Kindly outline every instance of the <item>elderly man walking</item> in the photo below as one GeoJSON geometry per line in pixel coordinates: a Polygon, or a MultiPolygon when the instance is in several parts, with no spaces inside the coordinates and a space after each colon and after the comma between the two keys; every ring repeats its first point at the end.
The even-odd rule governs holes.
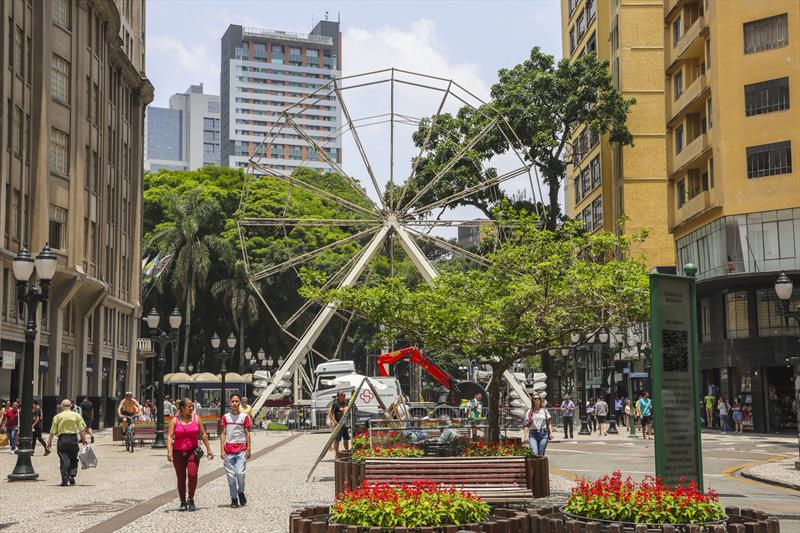
{"type": "Polygon", "coordinates": [[[81,415],[72,410],[72,402],[68,399],[63,399],[60,405],[59,412],[53,419],[49,435],[47,448],[51,448],[53,437],[58,435],[57,452],[59,457],[62,482],[60,486],[74,485],[78,469],[79,437],[81,442],[85,442],[85,432],[86,426],[81,415]]]}

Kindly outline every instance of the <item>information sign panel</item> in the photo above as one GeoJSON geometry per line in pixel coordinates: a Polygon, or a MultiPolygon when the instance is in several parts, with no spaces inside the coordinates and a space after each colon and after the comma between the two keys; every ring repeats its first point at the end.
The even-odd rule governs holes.
{"type": "Polygon", "coordinates": [[[656,475],[666,483],[672,485],[679,483],[681,477],[698,482],[701,491],[703,486],[702,452],[699,422],[699,372],[694,278],[653,273],[650,277],[653,393],[656,465],[656,475]]]}

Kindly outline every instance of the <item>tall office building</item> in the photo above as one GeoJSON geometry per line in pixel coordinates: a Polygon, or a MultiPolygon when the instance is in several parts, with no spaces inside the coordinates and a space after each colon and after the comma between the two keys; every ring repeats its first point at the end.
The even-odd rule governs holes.
{"type": "Polygon", "coordinates": [[[0,375],[0,398],[19,398],[25,331],[24,318],[16,301],[12,259],[26,245],[34,256],[48,242],[58,257],[58,268],[52,282],[49,301],[39,308],[39,334],[35,342],[35,395],[43,397],[46,417],[54,413],[57,399],[87,394],[94,398],[95,405],[113,421],[115,396],[138,385],[142,366],[137,358],[136,341],[140,319],[140,279],[142,187],[142,148],[144,108],[153,99],[153,87],[144,75],[145,3],[128,0],[58,0],[42,1],[8,0],[0,2],[2,81],[0,159],[0,331],[3,365],[0,375]]]}
{"type": "MultiPolygon", "coordinates": [[[[221,55],[221,164],[232,167],[244,167],[285,110],[336,77],[340,76],[342,61],[339,22],[319,21],[309,35],[230,25],[222,38],[221,55]]],[[[275,128],[280,133],[273,137],[270,145],[261,147],[263,157],[262,164],[287,173],[302,165],[327,171],[331,168],[317,153],[312,143],[307,142],[299,132],[288,126],[275,128]]],[[[341,162],[341,137],[337,134],[343,120],[336,96],[330,93],[299,116],[293,117],[297,124],[337,162],[341,162]]]]}
{"type": "Polygon", "coordinates": [[[791,309],[800,304],[800,174],[791,161],[800,146],[800,4],[795,0],[768,0],[736,3],[735,8],[718,0],[667,0],[664,7],[667,150],[667,169],[669,177],[669,223],[676,242],[678,264],[697,263],[700,334],[700,362],[705,393],[709,389],[731,401],[737,399],[747,406],[745,423],[758,431],[776,431],[797,424],[792,408],[795,392],[786,357],[800,355],[797,337],[800,330],[792,319],[786,327],[773,285],[782,270],[796,283],[791,309]]]}
{"type": "Polygon", "coordinates": [[[220,165],[220,96],[203,94],[203,84],[190,86],[184,93],[177,93],[169,99],[169,108],[148,107],[146,115],[144,171],[155,171],[163,168],[171,170],[194,170],[205,165],[220,165]]]}
{"type": "Polygon", "coordinates": [[[629,114],[627,124],[633,138],[633,145],[621,147],[611,145],[604,136],[593,134],[587,125],[578,125],[572,138],[575,148],[570,155],[572,164],[568,168],[565,183],[565,204],[567,216],[583,221],[588,230],[617,232],[617,222],[624,217],[623,231],[629,235],[647,227],[650,233],[646,241],[633,251],[645,254],[649,266],[674,266],[674,253],[667,225],[667,184],[665,163],[665,135],[663,123],[658,119],[663,113],[663,43],[662,39],[663,11],[661,1],[641,2],[631,0],[562,0],[562,41],[564,57],[574,59],[593,51],[601,59],[609,62],[614,83],[625,98],[635,98],[636,102],[629,114]]]}

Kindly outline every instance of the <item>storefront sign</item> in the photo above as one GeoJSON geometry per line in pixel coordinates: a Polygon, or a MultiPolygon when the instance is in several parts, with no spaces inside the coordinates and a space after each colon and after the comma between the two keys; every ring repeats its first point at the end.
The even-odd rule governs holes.
{"type": "Polygon", "coordinates": [[[699,423],[699,372],[694,278],[660,274],[650,274],[652,351],[653,359],[653,400],[654,410],[656,475],[669,485],[678,484],[682,476],[688,481],[695,480],[703,491],[702,450],[699,423]]]}
{"type": "Polygon", "coordinates": [[[16,357],[16,353],[12,351],[2,351],[2,369],[10,370],[14,370],[15,368],[16,357]]]}
{"type": "Polygon", "coordinates": [[[637,379],[645,379],[649,377],[649,374],[646,372],[634,372],[630,373],[630,378],[637,379]]]}

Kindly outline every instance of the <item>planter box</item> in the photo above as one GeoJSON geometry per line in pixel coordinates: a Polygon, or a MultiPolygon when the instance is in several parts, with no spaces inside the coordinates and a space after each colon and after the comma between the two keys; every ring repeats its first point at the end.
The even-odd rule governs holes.
{"type": "MultiPolygon", "coordinates": [[[[405,528],[395,528],[394,533],[457,533],[461,531],[496,533],[533,533],[530,527],[530,516],[527,512],[511,509],[495,509],[490,517],[480,523],[431,527],[405,528]]],[[[289,518],[289,533],[383,533],[385,528],[356,526],[329,523],[329,507],[310,507],[293,512],[289,518]]]]}

